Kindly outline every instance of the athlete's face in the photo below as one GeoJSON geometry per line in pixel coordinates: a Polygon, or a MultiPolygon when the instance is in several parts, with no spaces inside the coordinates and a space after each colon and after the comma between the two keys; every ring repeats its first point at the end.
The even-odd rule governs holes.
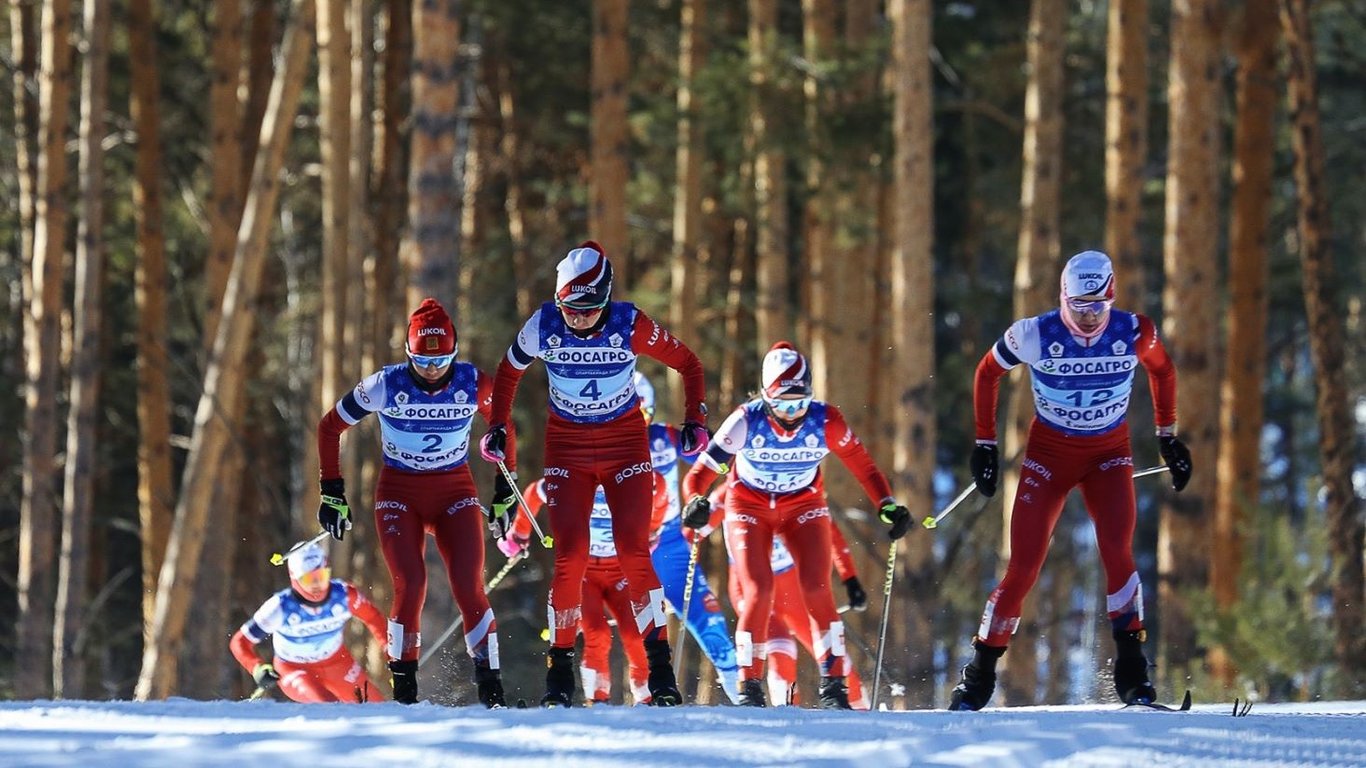
{"type": "Polygon", "coordinates": [[[779,417],[789,422],[797,421],[805,416],[812,400],[812,395],[808,393],[797,393],[789,392],[774,398],[768,398],[768,404],[779,417]]]}
{"type": "Polygon", "coordinates": [[[435,383],[443,377],[453,363],[454,355],[429,356],[413,355],[409,355],[411,365],[416,375],[423,380],[430,383],[435,383]]]}
{"type": "Polygon", "coordinates": [[[329,567],[322,567],[300,575],[292,580],[294,589],[309,601],[317,601],[325,597],[330,586],[330,579],[331,573],[329,567]]]}
{"type": "Polygon", "coordinates": [[[1073,323],[1084,333],[1091,333],[1103,327],[1107,320],[1112,302],[1104,299],[1084,298],[1069,298],[1066,302],[1065,309],[1073,323]]]}
{"type": "Polygon", "coordinates": [[[584,331],[592,329],[597,322],[603,311],[603,306],[589,309],[577,309],[561,304],[559,308],[565,323],[573,331],[584,331]]]}

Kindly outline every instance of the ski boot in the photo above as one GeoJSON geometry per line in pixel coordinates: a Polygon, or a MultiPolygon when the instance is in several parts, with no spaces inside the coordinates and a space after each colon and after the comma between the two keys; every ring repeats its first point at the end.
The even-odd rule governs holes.
{"type": "Polygon", "coordinates": [[[417,660],[390,660],[388,664],[391,674],[391,681],[394,701],[403,704],[417,704],[417,672],[418,664],[417,660]]]}
{"type": "Polygon", "coordinates": [[[741,680],[738,705],[748,707],[766,707],[767,705],[763,682],[756,679],[741,680]]]}
{"type": "Polygon", "coordinates": [[[843,676],[825,676],[821,678],[818,696],[818,704],[821,709],[829,709],[848,710],[852,708],[848,699],[848,693],[843,676]]]}
{"type": "Polygon", "coordinates": [[[973,644],[975,651],[974,657],[962,670],[960,682],[956,685],[952,692],[949,711],[977,711],[985,706],[993,694],[996,680],[996,664],[1007,648],[987,645],[975,637],[973,644]]]}
{"type": "Polygon", "coordinates": [[[507,707],[501,680],[500,670],[490,668],[487,661],[476,661],[474,675],[480,703],[489,709],[502,709],[507,707]]]}
{"type": "Polygon", "coordinates": [[[575,687],[574,662],[574,648],[563,648],[551,647],[547,654],[546,692],[541,701],[541,706],[547,708],[572,706],[575,687]]]}
{"type": "Polygon", "coordinates": [[[647,684],[650,692],[650,706],[663,707],[677,706],[683,704],[683,697],[677,686],[672,666],[671,653],[667,637],[660,639],[644,641],[649,667],[649,671],[647,684]]]}
{"type": "Polygon", "coordinates": [[[1146,630],[1114,632],[1117,650],[1113,666],[1113,680],[1117,695],[1124,704],[1150,704],[1156,701],[1155,689],[1148,676],[1148,663],[1140,645],[1146,638],[1146,630]]]}

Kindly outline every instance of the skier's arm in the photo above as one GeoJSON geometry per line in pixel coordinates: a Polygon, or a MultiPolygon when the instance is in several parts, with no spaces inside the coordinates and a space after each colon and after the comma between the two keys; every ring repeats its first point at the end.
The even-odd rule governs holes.
{"type": "Polygon", "coordinates": [[[526,322],[498,367],[494,377],[493,394],[488,420],[491,425],[508,425],[514,398],[522,376],[540,352],[539,336],[540,310],[538,309],[526,322]]]}
{"type": "Polygon", "coordinates": [[[274,595],[258,608],[255,614],[236,631],[230,641],[230,649],[234,657],[248,672],[252,672],[263,660],[256,651],[255,646],[261,643],[279,628],[283,618],[278,595],[274,595]]]}
{"type": "Polygon", "coordinates": [[[1143,315],[1138,315],[1139,336],[1136,343],[1138,359],[1148,373],[1149,386],[1153,403],[1154,419],[1159,434],[1174,433],[1177,417],[1177,378],[1175,366],[1164,346],[1151,319],[1143,315]]]}
{"type": "Polygon", "coordinates": [[[364,623],[377,642],[383,647],[387,642],[387,622],[384,616],[373,603],[364,596],[354,584],[347,582],[345,586],[348,605],[353,615],[364,623]]]}
{"type": "Polygon", "coordinates": [[[319,460],[320,478],[326,480],[341,478],[340,459],[340,437],[343,432],[382,406],[385,399],[385,389],[383,371],[379,371],[364,379],[345,395],[324,416],[317,426],[317,444],[319,460]]]}
{"type": "Polygon", "coordinates": [[[685,504],[697,496],[705,495],[718,477],[728,472],[735,455],[745,443],[747,436],[747,428],[742,407],[737,409],[722,423],[710,445],[699,457],[684,477],[680,491],[680,501],[685,504]]]}
{"type": "Polygon", "coordinates": [[[857,578],[858,574],[852,554],[845,538],[841,530],[832,520],[830,527],[831,533],[831,546],[833,563],[841,581],[846,581],[851,578],[857,578]]]}
{"type": "MultiPolygon", "coordinates": [[[[491,426],[496,423],[493,418],[493,405],[494,380],[479,369],[477,381],[477,393],[478,411],[485,419],[487,424],[491,426]]],[[[516,472],[516,441],[515,430],[512,424],[504,422],[506,428],[505,457],[505,464],[510,471],[516,472]]]]}
{"type": "Polygon", "coordinates": [[[880,506],[893,500],[890,485],[885,476],[876,465],[864,446],[846,422],[840,410],[835,405],[827,404],[827,412],[825,429],[827,444],[860,483],[871,501],[880,506]]]}
{"type": "Polygon", "coordinates": [[[669,509],[669,498],[667,481],[661,473],[655,470],[653,478],[652,508],[650,526],[651,538],[655,537],[669,509]]]}
{"type": "Polygon", "coordinates": [[[973,399],[976,440],[995,443],[997,405],[1000,379],[1011,369],[1021,364],[1030,364],[1038,359],[1040,346],[1038,333],[1037,318],[1027,318],[1014,323],[981,359],[976,369],[973,388],[973,399]]]}
{"type": "Polygon", "coordinates": [[[251,672],[259,664],[264,661],[257,653],[255,647],[258,641],[253,641],[247,637],[245,625],[235,632],[230,641],[230,650],[237,661],[246,671],[251,672]]]}
{"type": "Polygon", "coordinates": [[[646,355],[654,358],[677,371],[683,379],[685,402],[685,422],[694,422],[702,426],[706,425],[705,394],[705,380],[702,364],[695,354],[685,345],[642,311],[638,309],[631,336],[631,349],[638,355],[646,355]]]}

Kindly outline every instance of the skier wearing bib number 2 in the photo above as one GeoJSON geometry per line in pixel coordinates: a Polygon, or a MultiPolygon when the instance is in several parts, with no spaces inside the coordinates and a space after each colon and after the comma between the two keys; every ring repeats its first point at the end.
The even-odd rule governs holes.
{"type": "Polygon", "coordinates": [[[1174,490],[1183,490],[1193,471],[1189,451],[1176,436],[1176,370],[1147,316],[1112,309],[1115,278],[1109,257],[1095,250],[1071,256],[1062,273],[1059,309],[1015,322],[984,356],[975,371],[974,396],[976,443],[970,462],[978,490],[991,497],[997,488],[996,404],[1000,378],[1021,363],[1030,367],[1036,414],[1029,431],[1011,520],[1010,557],[1004,576],[989,597],[973,646],[975,651],[951,697],[951,710],[979,710],[990,700],[996,681],[995,666],[1019,624],[1023,601],[1037,579],[1067,494],[1078,484],[1092,520],[1106,578],[1107,611],[1116,645],[1113,678],[1116,692],[1124,703],[1152,703],[1156,696],[1141,646],[1145,638],[1142,588],[1131,549],[1136,517],[1132,455],[1126,417],[1136,367],[1142,364],[1148,376],[1161,455],[1169,469],[1174,490]]]}
{"type": "MultiPolygon", "coordinates": [[[[481,455],[496,463],[511,458],[509,418],[517,387],[526,369],[539,357],[546,365],[550,392],[545,442],[545,487],[554,547],[554,569],[548,602],[550,641],[543,706],[571,706],[575,685],[573,649],[581,611],[582,584],[589,557],[589,522],[595,490],[601,484],[610,510],[617,555],[627,580],[635,622],[641,633],[649,667],[648,686],[654,706],[672,706],[683,702],[673,674],[664,603],[664,592],[652,566],[649,542],[653,471],[646,426],[633,380],[637,355],[651,356],[682,374],[686,414],[679,434],[683,454],[693,456],[707,446],[705,386],[702,364],[690,349],[628,301],[611,301],[612,267],[600,245],[590,240],[571,250],[557,266],[556,294],[528,319],[495,374],[492,425],[481,443],[481,455]]],[[[495,532],[501,539],[507,524],[495,532]]]]}
{"type": "Polygon", "coordinates": [[[910,512],[893,498],[888,481],[834,405],[813,399],[811,375],[806,359],[787,342],[777,342],[762,360],[762,395],[738,407],[718,429],[713,444],[683,479],[682,497],[687,499],[682,523],[691,528],[702,528],[711,516],[707,493],[715,480],[735,463],[736,475],[730,480],[724,524],[728,546],[732,550],[745,599],[735,637],[741,676],[740,705],[767,706],[764,690],[767,630],[773,610],[774,577],[770,561],[775,534],[782,535],[795,560],[800,585],[815,631],[814,643],[821,676],[819,699],[821,708],[850,709],[845,678],[847,674],[843,629],[831,590],[831,523],[820,466],[826,454],[836,453],[880,510],[880,518],[891,526],[889,537],[897,540],[911,528],[910,512]]]}
{"type": "MultiPolygon", "coordinates": [[[[492,380],[472,364],[456,360],[458,345],[454,326],[439,302],[429,298],[410,316],[406,345],[408,362],[385,366],[359,383],[320,422],[317,433],[322,499],[318,514],[319,524],[339,540],[352,525],[339,463],[340,434],[373,412],[379,415],[384,460],[375,489],[374,518],[378,540],[393,583],[394,596],[388,625],[388,652],[395,702],[417,702],[417,670],[421,647],[420,621],[427,585],[425,560],[426,533],[432,533],[447,571],[450,587],[463,618],[466,644],[472,658],[480,702],[491,709],[506,706],[501,682],[496,622],[483,588],[484,554],[483,512],[468,461],[471,426],[476,411],[487,419],[492,395],[492,380]]],[[[499,487],[498,500],[513,497],[505,481],[499,487]]]]}

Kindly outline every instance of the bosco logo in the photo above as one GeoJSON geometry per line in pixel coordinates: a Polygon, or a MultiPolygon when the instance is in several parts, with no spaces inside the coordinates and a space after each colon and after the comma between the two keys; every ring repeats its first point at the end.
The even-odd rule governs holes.
{"type": "Polygon", "coordinates": [[[625,480],[640,474],[652,472],[653,468],[652,462],[643,462],[626,467],[615,475],[615,481],[618,485],[625,480]]]}

